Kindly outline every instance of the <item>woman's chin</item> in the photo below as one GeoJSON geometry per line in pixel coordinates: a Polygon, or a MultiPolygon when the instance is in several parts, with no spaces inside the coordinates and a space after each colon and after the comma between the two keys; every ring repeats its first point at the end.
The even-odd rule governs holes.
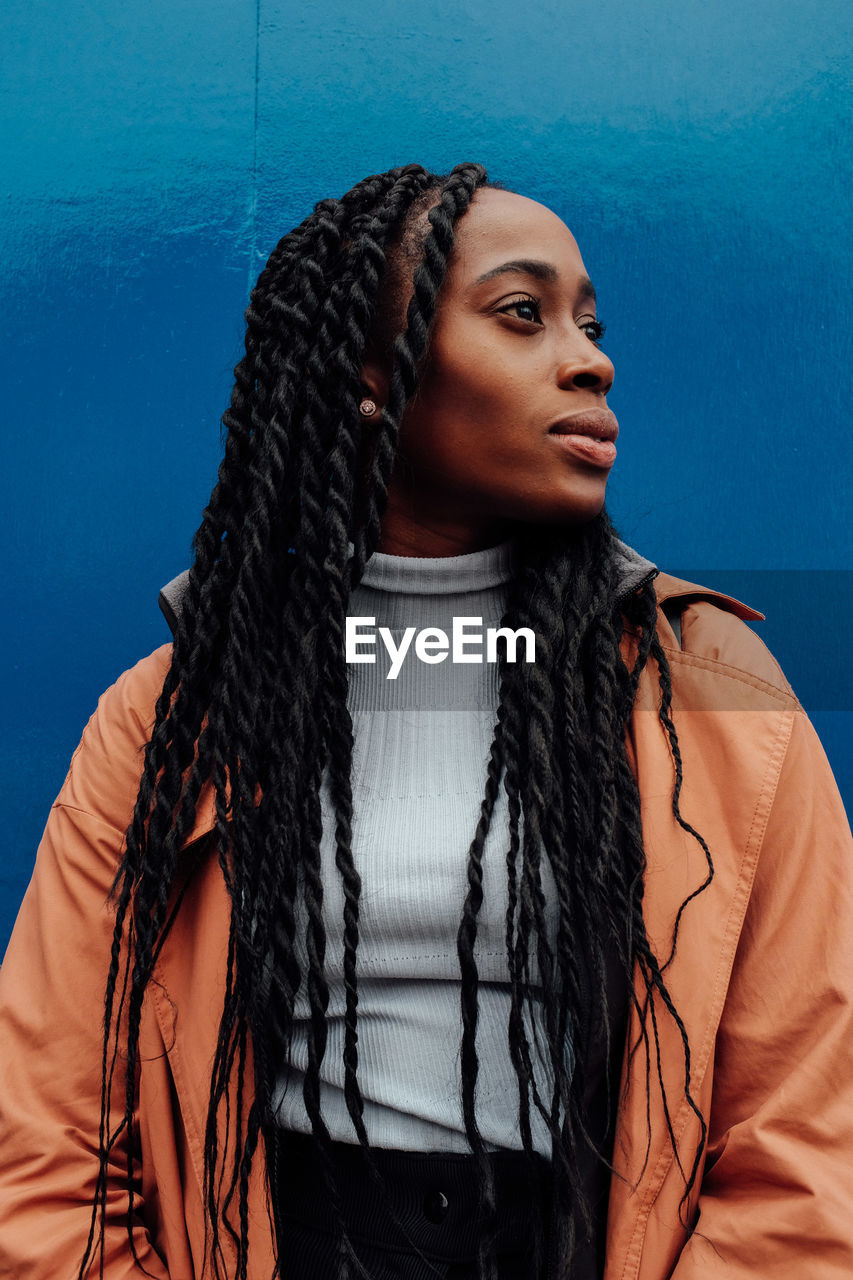
{"type": "Polygon", "coordinates": [[[587,488],[579,488],[568,495],[564,494],[555,497],[549,501],[543,501],[535,504],[536,509],[529,511],[525,518],[527,522],[540,523],[552,525],[582,525],[590,522],[598,516],[604,507],[606,495],[606,484],[598,483],[587,488]]]}

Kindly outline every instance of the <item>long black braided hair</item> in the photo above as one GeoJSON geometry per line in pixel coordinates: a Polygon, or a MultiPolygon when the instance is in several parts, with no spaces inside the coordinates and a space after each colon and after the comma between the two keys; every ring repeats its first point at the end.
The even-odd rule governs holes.
{"type": "MultiPolygon", "coordinates": [[[[259,1144],[274,1133],[273,1092],[289,1039],[297,991],[305,982],[311,1010],[304,1101],[336,1207],[330,1139],[320,1108],[320,1069],[327,1042],[319,783],[326,768],[335,808],[336,863],[344,889],[345,1099],[359,1142],[370,1156],[358,1079],[357,986],[360,880],[351,849],[353,725],[348,711],[344,637],[348,599],[378,545],[400,423],[416,387],[458,220],[488,177],[481,166],[469,162],[442,176],[413,164],[365,179],[339,200],[327,199],[276,246],[250,297],[245,347],[223,423],[228,435],[216,485],[194,541],[195,556],[122,860],[113,887],[116,915],[106,995],[99,1171],[82,1279],[103,1242],[110,1152],[121,1134],[134,1128],[142,1002],[156,961],[192,877],[185,846],[205,784],[215,788],[215,847],[231,903],[225,997],[212,1072],[204,1157],[208,1245],[215,1275],[227,1275],[222,1231],[231,1238],[239,1278],[247,1275],[249,1177],[259,1144]],[[393,360],[388,400],[368,440],[359,414],[360,370],[370,341],[385,343],[393,360]],[[123,1115],[111,1129],[113,1079],[119,1054],[127,1059],[123,1115]],[[301,911],[306,921],[307,971],[303,973],[295,936],[301,911]]],[[[520,1139],[532,1162],[531,1107],[539,1111],[551,1134],[553,1179],[549,1275],[567,1276],[573,1249],[592,1226],[581,1174],[582,1152],[592,1144],[584,1106],[584,1050],[593,1026],[608,1025],[608,966],[614,957],[643,1024],[647,1099],[661,1012],[675,1020],[684,1045],[684,1094],[700,1121],[701,1139],[685,1179],[685,1199],[697,1176],[706,1129],[691,1094],[688,1038],[648,941],[642,915],[644,858],[638,789],[625,752],[626,729],[642,671],[651,657],[659,672],[662,723],[675,759],[674,813],[706,852],[709,882],[714,870],[706,844],[678,813],[681,765],[670,706],[669,669],[655,629],[656,603],[650,583],[619,600],[614,531],[605,512],[582,528],[521,529],[506,624],[536,631],[536,663],[500,663],[500,701],[479,819],[468,853],[467,890],[460,921],[462,1114],[481,1189],[480,1275],[495,1277],[493,1174],[476,1116],[478,976],[474,952],[482,890],[482,852],[501,784],[508,796],[506,948],[511,1002],[507,1047],[518,1078],[520,1139]],[[550,1065],[554,1094],[543,1099],[534,1083],[527,1013],[550,1065]],[[544,925],[543,858],[556,883],[558,925],[555,943],[544,925]],[[630,670],[619,651],[626,620],[638,637],[630,670]],[[534,955],[541,991],[529,981],[534,955]]],[[[138,1151],[127,1141],[128,1244],[138,1263],[131,1225],[138,1151]]],[[[340,1277],[360,1273],[359,1262],[339,1222],[340,1277]]],[[[275,1158],[266,1164],[273,1212],[277,1213],[275,1158]]]]}

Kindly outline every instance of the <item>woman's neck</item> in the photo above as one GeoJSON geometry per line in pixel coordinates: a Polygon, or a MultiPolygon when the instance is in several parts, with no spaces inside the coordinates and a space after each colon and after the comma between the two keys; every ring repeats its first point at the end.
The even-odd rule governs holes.
{"type": "Polygon", "coordinates": [[[455,511],[451,514],[424,513],[404,509],[389,500],[389,506],[383,519],[378,550],[387,555],[433,558],[464,555],[497,546],[511,538],[515,522],[505,519],[495,520],[479,519],[466,512],[455,511]]]}

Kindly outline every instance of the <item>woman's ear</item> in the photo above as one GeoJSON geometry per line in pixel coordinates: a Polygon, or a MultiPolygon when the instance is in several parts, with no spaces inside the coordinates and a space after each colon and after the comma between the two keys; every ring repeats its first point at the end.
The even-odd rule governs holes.
{"type": "Polygon", "coordinates": [[[382,360],[372,354],[366,353],[360,373],[358,396],[359,402],[359,423],[360,446],[357,467],[358,484],[361,495],[359,502],[363,501],[371,470],[382,423],[382,411],[387,403],[390,387],[390,374],[382,360]]]}
{"type": "Polygon", "coordinates": [[[365,357],[360,376],[360,395],[373,401],[380,411],[387,402],[390,385],[390,375],[383,361],[373,354],[368,352],[365,357]]]}

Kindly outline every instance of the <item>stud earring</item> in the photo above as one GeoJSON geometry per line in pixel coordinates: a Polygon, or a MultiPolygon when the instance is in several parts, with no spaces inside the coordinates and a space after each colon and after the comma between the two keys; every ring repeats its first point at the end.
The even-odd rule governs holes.
{"type": "Polygon", "coordinates": [[[362,415],[367,417],[372,416],[377,412],[377,404],[372,400],[367,397],[360,402],[359,410],[362,415]]]}

